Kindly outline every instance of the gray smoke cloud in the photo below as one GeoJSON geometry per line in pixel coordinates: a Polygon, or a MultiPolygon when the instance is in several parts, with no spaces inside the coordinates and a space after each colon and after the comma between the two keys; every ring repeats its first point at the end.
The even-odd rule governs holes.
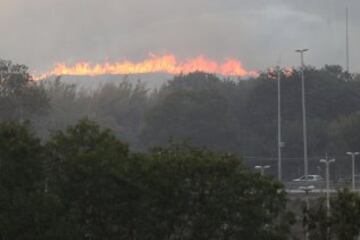
{"type": "Polygon", "coordinates": [[[310,48],[311,50],[306,56],[306,63],[318,66],[326,64],[345,64],[345,7],[350,8],[351,60],[351,70],[360,71],[360,55],[356,49],[356,44],[360,39],[360,33],[357,27],[360,15],[356,14],[360,9],[360,0],[252,0],[150,0],[0,0],[0,57],[28,65],[31,69],[42,71],[50,68],[56,62],[72,63],[81,60],[96,62],[127,59],[135,61],[146,58],[150,52],[158,54],[173,53],[181,59],[192,57],[201,54],[219,60],[229,57],[235,57],[241,60],[247,69],[263,69],[275,65],[280,57],[282,65],[297,66],[300,58],[293,52],[297,48],[310,48]]]}

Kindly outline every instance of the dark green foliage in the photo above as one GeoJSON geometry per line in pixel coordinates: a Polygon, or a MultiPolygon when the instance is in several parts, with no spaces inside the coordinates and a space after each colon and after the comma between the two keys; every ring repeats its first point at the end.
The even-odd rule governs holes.
{"type": "Polygon", "coordinates": [[[360,131],[360,112],[356,112],[358,113],[355,113],[339,119],[332,124],[332,137],[337,140],[336,144],[342,145],[342,147],[348,151],[354,151],[351,149],[358,149],[360,146],[360,139],[359,135],[360,131]]]}
{"type": "Polygon", "coordinates": [[[149,167],[150,176],[146,182],[151,186],[155,194],[152,204],[150,215],[153,219],[154,234],[158,234],[153,239],[263,239],[286,239],[289,228],[289,219],[283,207],[286,203],[285,195],[280,184],[251,172],[243,165],[240,159],[228,154],[220,154],[183,145],[174,145],[164,148],[153,149],[152,160],[149,167]]]}
{"type": "Polygon", "coordinates": [[[23,88],[27,86],[32,80],[32,78],[28,72],[28,68],[24,65],[17,64],[13,64],[11,61],[1,60],[0,61],[0,68],[1,76],[0,80],[1,90],[1,95],[4,96],[9,96],[19,92],[23,90],[23,88]]]}
{"type": "Polygon", "coordinates": [[[281,185],[270,178],[260,176],[245,167],[240,159],[232,155],[218,153],[181,144],[171,144],[167,147],[155,149],[147,154],[130,153],[127,145],[118,140],[109,130],[104,130],[90,120],[82,120],[76,125],[55,133],[45,145],[41,145],[39,139],[33,136],[26,125],[5,123],[0,125],[0,155],[1,159],[0,174],[0,239],[151,239],[155,240],[162,239],[286,239],[289,234],[289,216],[285,209],[286,197],[281,185]]]}
{"type": "Polygon", "coordinates": [[[49,138],[49,132],[56,130],[65,130],[68,125],[72,125],[81,119],[87,118],[97,122],[103,126],[111,129],[116,136],[129,142],[133,148],[140,149],[140,140],[139,136],[143,122],[143,114],[147,111],[149,103],[148,91],[141,83],[133,84],[123,79],[119,84],[110,82],[99,86],[96,90],[92,91],[81,90],[75,85],[65,83],[61,81],[61,75],[54,80],[41,81],[41,86],[47,94],[50,100],[51,109],[48,116],[40,119],[41,123],[36,128],[43,138],[49,138]]]}
{"type": "MultiPolygon", "coordinates": [[[[103,126],[111,129],[115,135],[129,143],[130,148],[143,151],[160,144],[164,144],[170,139],[190,141],[194,146],[203,147],[255,157],[248,160],[259,161],[276,158],[277,154],[277,81],[273,71],[263,72],[259,77],[247,80],[221,79],[216,75],[199,72],[176,76],[157,91],[150,91],[140,83],[132,83],[125,79],[119,83],[107,83],[92,92],[63,83],[58,76],[55,81],[35,84],[25,66],[2,60],[0,64],[1,77],[0,82],[0,120],[21,120],[30,119],[34,124],[35,129],[43,139],[48,139],[52,131],[61,130],[85,117],[98,122],[103,126]]],[[[355,151],[357,147],[357,128],[355,123],[360,104],[360,85],[359,76],[355,74],[350,78],[340,67],[327,65],[322,68],[306,67],[305,72],[308,136],[308,147],[310,160],[315,159],[310,164],[310,173],[318,173],[318,158],[326,153],[336,157],[339,168],[337,175],[344,175],[348,170],[344,161],[340,158],[347,151],[355,151]]],[[[300,72],[295,68],[292,73],[282,74],[281,88],[282,92],[282,127],[284,146],[283,151],[285,179],[297,178],[301,171],[296,171],[300,165],[303,152],[300,72]]],[[[268,171],[275,173],[275,167],[268,171]]]]}
{"type": "MultiPolygon", "coordinates": [[[[193,73],[176,77],[153,95],[153,105],[147,112],[144,121],[141,139],[145,147],[162,144],[172,139],[189,141],[196,146],[209,148],[255,157],[253,161],[261,161],[265,159],[275,159],[277,155],[277,81],[273,73],[262,73],[257,79],[234,81],[220,79],[214,75],[203,73],[193,73]]],[[[353,145],[357,144],[356,137],[357,130],[351,126],[347,127],[351,138],[345,139],[343,128],[341,124],[336,124],[340,120],[355,114],[360,108],[360,81],[349,79],[339,66],[326,66],[320,70],[310,67],[305,68],[308,139],[308,148],[310,160],[310,172],[318,175],[318,158],[326,153],[330,154],[338,159],[337,175],[343,175],[347,173],[348,169],[341,158],[345,152],[357,147],[349,146],[348,142],[352,138],[353,145]]],[[[297,178],[302,172],[301,167],[303,152],[300,72],[295,69],[291,74],[282,74],[281,88],[282,92],[282,135],[285,145],[283,151],[285,179],[297,178]]],[[[268,170],[276,174],[275,167],[268,170]]],[[[273,166],[277,164],[268,162],[273,166]]]]}
{"type": "Polygon", "coordinates": [[[304,228],[308,228],[309,234],[309,239],[314,240],[327,240],[330,232],[329,232],[331,228],[331,221],[329,217],[327,215],[326,203],[324,198],[319,198],[312,206],[311,205],[309,210],[307,210],[305,205],[304,203],[303,212],[304,216],[303,220],[303,224],[304,228]]]}
{"type": "MultiPolygon", "coordinates": [[[[247,159],[253,165],[265,160],[277,158],[277,87],[276,77],[272,71],[262,73],[259,77],[247,80],[221,79],[216,75],[199,72],[177,76],[157,91],[148,91],[141,83],[133,84],[128,81],[123,81],[119,84],[109,83],[101,86],[92,92],[77,88],[73,85],[63,83],[58,76],[54,82],[34,83],[25,66],[2,60],[0,64],[1,75],[0,86],[0,120],[22,120],[29,119],[34,123],[34,128],[44,140],[49,139],[52,131],[63,130],[85,117],[95,121],[112,130],[115,136],[129,143],[129,148],[144,151],[154,146],[165,144],[169,139],[184,140],[198,147],[202,147],[254,157],[247,159]]],[[[326,153],[336,157],[338,168],[336,175],[344,177],[349,170],[342,157],[346,151],[355,151],[358,147],[357,121],[360,99],[360,83],[358,75],[349,78],[340,66],[326,66],[320,69],[309,67],[305,68],[307,105],[308,145],[310,161],[310,173],[318,173],[318,158],[326,153]]],[[[282,131],[285,144],[283,151],[285,179],[297,178],[302,172],[301,168],[303,151],[300,74],[296,68],[291,74],[282,74],[282,131]]],[[[272,167],[268,173],[276,174],[276,168],[272,167]]],[[[273,167],[276,163],[268,162],[273,167]]]]}
{"type": "Polygon", "coordinates": [[[71,223],[66,229],[76,236],[81,236],[81,240],[86,236],[91,236],[92,239],[106,239],[116,234],[116,219],[121,216],[120,208],[123,200],[123,188],[129,188],[128,183],[121,178],[123,169],[128,161],[128,150],[127,146],[119,141],[108,131],[100,130],[99,126],[92,123],[87,120],[83,120],[73,127],[69,127],[65,132],[59,132],[55,134],[47,145],[49,153],[49,191],[59,196],[62,202],[64,210],[64,215],[62,220],[62,224],[71,223]]]}
{"type": "Polygon", "coordinates": [[[27,125],[12,123],[4,123],[0,125],[0,239],[40,239],[47,230],[52,218],[52,212],[57,200],[44,193],[45,189],[44,166],[44,152],[39,139],[30,132],[27,125]]]}
{"type": "Polygon", "coordinates": [[[133,147],[140,148],[140,141],[139,136],[143,122],[143,116],[148,108],[149,103],[148,100],[148,91],[142,83],[132,84],[127,81],[124,81],[117,85],[109,83],[104,85],[95,92],[92,97],[94,103],[92,106],[92,110],[96,115],[95,119],[104,124],[109,125],[112,129],[116,129],[115,134],[119,137],[132,143],[133,147]]]}
{"type": "Polygon", "coordinates": [[[336,196],[331,199],[329,214],[327,214],[326,204],[325,199],[322,198],[318,200],[310,207],[310,211],[305,213],[306,220],[304,223],[304,227],[309,226],[310,239],[319,240],[326,239],[349,240],[355,239],[360,234],[360,221],[359,217],[360,211],[360,197],[358,193],[350,192],[347,188],[338,192],[336,196]]]}
{"type": "Polygon", "coordinates": [[[16,120],[23,120],[36,118],[47,113],[49,106],[49,100],[44,90],[37,85],[36,85],[28,71],[27,67],[23,65],[15,64],[10,61],[2,60],[0,58],[0,121],[9,120],[11,121],[16,120]]]}
{"type": "MultiPolygon", "coordinates": [[[[157,95],[155,104],[148,112],[143,131],[142,140],[146,146],[165,142],[170,138],[183,139],[188,140],[198,146],[207,146],[233,152],[240,152],[247,155],[264,156],[276,156],[277,92],[276,79],[269,73],[262,74],[256,79],[246,81],[232,82],[228,80],[221,80],[214,75],[202,73],[193,73],[188,75],[175,77],[167,86],[163,87],[157,95]]],[[[359,110],[360,96],[360,83],[356,81],[347,81],[345,74],[339,66],[326,66],[320,70],[309,67],[305,69],[306,83],[306,93],[308,110],[309,144],[309,155],[321,155],[325,152],[334,153],[343,152],[344,149],[334,149],[335,145],[329,136],[329,125],[339,117],[348,115],[359,110]]],[[[282,75],[282,99],[283,137],[286,144],[284,151],[285,157],[297,157],[302,155],[302,135],[301,88],[300,73],[296,70],[290,75],[282,75]]]]}
{"type": "Polygon", "coordinates": [[[165,143],[172,137],[182,140],[189,140],[197,146],[205,146],[213,148],[221,148],[224,150],[232,145],[234,138],[228,122],[230,120],[228,114],[228,103],[222,92],[224,85],[216,76],[210,74],[198,73],[194,73],[184,76],[179,76],[169,83],[169,86],[165,87],[159,94],[157,101],[153,108],[148,112],[146,124],[142,137],[142,142],[148,146],[156,145],[165,143]],[[221,146],[217,146],[220,142],[221,146]]]}
{"type": "MultiPolygon", "coordinates": [[[[41,117],[28,116],[36,123],[36,129],[46,140],[52,130],[64,130],[68,124],[73,124],[83,117],[91,119],[112,130],[114,135],[128,142],[131,149],[145,151],[153,146],[164,144],[170,139],[185,140],[198,147],[203,147],[255,157],[255,160],[270,159],[277,157],[276,142],[277,131],[277,83],[275,74],[271,71],[262,73],[259,77],[247,80],[221,79],[216,75],[199,72],[176,76],[157,91],[149,91],[140,83],[132,83],[127,80],[117,83],[107,83],[92,92],[78,89],[73,85],[66,84],[60,81],[60,77],[54,82],[43,84],[41,89],[47,93],[51,107],[47,116],[41,117]]],[[[341,121],[357,114],[360,104],[360,82],[357,74],[350,79],[340,66],[327,66],[320,69],[306,66],[305,73],[309,157],[316,159],[316,163],[310,163],[310,173],[317,173],[318,157],[327,153],[337,157],[339,165],[345,165],[337,156],[343,156],[344,152],[351,150],[343,133],[341,121]]],[[[282,96],[283,140],[285,144],[283,151],[283,159],[289,159],[284,166],[288,174],[284,178],[294,178],[301,174],[294,171],[301,162],[303,152],[300,72],[295,68],[292,73],[282,74],[281,90],[282,96]]],[[[3,104],[10,111],[16,109],[10,99],[4,99],[3,104]]],[[[339,174],[347,173],[346,167],[339,174]]],[[[268,170],[275,173],[275,167],[268,170]]],[[[15,111],[20,113],[21,108],[15,111]]]]}
{"type": "Polygon", "coordinates": [[[339,192],[337,196],[331,203],[331,214],[332,228],[332,232],[338,239],[345,240],[351,240],[358,236],[360,232],[360,221],[359,217],[360,213],[360,198],[358,194],[350,192],[347,188],[344,190],[339,192]]]}

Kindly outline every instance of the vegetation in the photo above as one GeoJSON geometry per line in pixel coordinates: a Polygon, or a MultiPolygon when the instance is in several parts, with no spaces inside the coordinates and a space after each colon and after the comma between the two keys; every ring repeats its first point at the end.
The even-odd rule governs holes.
{"type": "MultiPolygon", "coordinates": [[[[10,79],[20,79],[22,89],[18,94],[8,90],[3,93],[0,103],[0,120],[30,120],[39,136],[44,140],[49,139],[52,131],[63,130],[85,117],[97,122],[102,126],[111,129],[115,136],[129,143],[131,149],[144,152],[153,147],[165,144],[171,139],[188,142],[197,147],[205,147],[224,152],[235,153],[246,157],[247,163],[251,165],[262,164],[272,165],[268,172],[276,175],[277,137],[277,80],[271,71],[263,73],[258,78],[246,80],[222,79],[214,75],[198,72],[175,77],[157,91],[151,91],[145,88],[143,84],[126,81],[105,84],[91,92],[79,89],[74,85],[64,84],[59,76],[55,81],[32,82],[24,67],[5,62],[2,76],[15,76],[10,79]]],[[[309,67],[305,68],[308,130],[308,143],[310,162],[310,174],[322,174],[319,159],[327,154],[337,159],[334,175],[338,178],[347,176],[350,172],[348,159],[344,152],[359,150],[358,131],[359,127],[360,85],[359,76],[354,74],[351,78],[338,66],[326,66],[320,69],[309,67]]],[[[302,136],[301,87],[299,73],[296,69],[292,73],[282,74],[282,113],[283,121],[282,128],[284,145],[283,152],[283,166],[285,180],[301,176],[303,148],[302,136]]],[[[4,77],[0,84],[3,89],[9,89],[8,77],[4,77]]]]}
{"type": "Polygon", "coordinates": [[[0,198],[0,239],[237,239],[286,239],[289,233],[289,215],[283,207],[286,203],[286,197],[281,184],[267,177],[263,177],[244,166],[240,159],[232,155],[217,153],[181,144],[171,144],[166,147],[155,149],[147,154],[133,153],[108,130],[103,130],[97,125],[87,120],[82,120],[76,125],[54,134],[47,143],[41,144],[39,139],[32,134],[26,124],[4,123],[0,125],[0,151],[1,155],[0,198]]]}
{"type": "MultiPolygon", "coordinates": [[[[286,209],[287,201],[283,186],[272,178],[255,173],[249,165],[276,157],[277,96],[276,80],[270,70],[254,79],[244,80],[222,79],[214,75],[200,72],[176,76],[157,91],[150,91],[141,84],[132,84],[126,81],[116,84],[106,84],[91,92],[63,83],[59,76],[55,81],[35,82],[24,66],[0,59],[0,239],[184,239],[225,239],[289,239],[295,218],[286,209]]],[[[351,165],[342,156],[348,151],[359,149],[359,128],[360,78],[355,74],[351,77],[338,66],[326,66],[320,70],[308,66],[305,71],[307,95],[310,161],[310,172],[317,171],[319,156],[328,153],[337,158],[335,172],[337,177],[345,176],[351,165]]],[[[332,199],[329,216],[323,202],[313,203],[309,211],[304,211],[303,226],[310,230],[310,239],[352,239],[359,234],[360,224],[358,220],[360,201],[357,194],[344,190],[332,199]]],[[[283,149],[285,178],[298,177],[302,160],[296,161],[302,154],[301,125],[301,92],[298,70],[282,75],[283,138],[286,144],[283,149]]]]}
{"type": "Polygon", "coordinates": [[[316,201],[305,214],[307,220],[303,223],[308,227],[310,235],[309,234],[310,239],[325,239],[323,240],[331,239],[352,240],[359,236],[360,230],[360,221],[358,217],[360,209],[360,197],[358,193],[350,192],[347,188],[338,192],[336,196],[331,199],[329,212],[327,211],[325,202],[323,198],[316,201]]]}

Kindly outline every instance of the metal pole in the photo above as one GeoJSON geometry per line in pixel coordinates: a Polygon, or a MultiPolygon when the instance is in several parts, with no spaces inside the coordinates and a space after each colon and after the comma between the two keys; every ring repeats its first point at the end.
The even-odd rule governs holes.
{"type": "Polygon", "coordinates": [[[355,154],[353,154],[351,155],[352,159],[352,190],[355,191],[355,154]]]}
{"type": "Polygon", "coordinates": [[[349,21],[348,23],[349,11],[347,7],[346,9],[346,69],[347,73],[350,73],[350,68],[349,63],[350,65],[349,52],[349,21]]]}
{"type": "Polygon", "coordinates": [[[305,94],[304,73],[304,64],[303,51],[301,54],[302,73],[302,103],[303,121],[303,131],[304,157],[305,179],[308,180],[308,172],[307,145],[307,134],[306,117],[306,113],[305,94]]]}
{"type": "Polygon", "coordinates": [[[356,189],[355,173],[355,158],[357,154],[358,156],[359,152],[347,152],[346,154],[350,155],[351,156],[352,166],[352,191],[355,191],[356,189]]]}
{"type": "Polygon", "coordinates": [[[281,181],[282,181],[282,154],[281,147],[282,149],[281,124],[281,86],[280,82],[281,78],[281,73],[280,68],[278,65],[277,78],[278,96],[278,180],[281,181]]]}
{"type": "Polygon", "coordinates": [[[326,193],[327,209],[327,216],[329,216],[330,202],[330,186],[329,169],[329,162],[327,159],[326,164],[326,186],[327,190],[326,193]]]}
{"type": "MultiPolygon", "coordinates": [[[[326,155],[326,180],[327,184],[326,199],[326,208],[327,210],[326,215],[328,219],[330,216],[330,188],[329,165],[330,164],[332,160],[328,160],[326,155]]],[[[327,226],[327,238],[329,237],[330,233],[330,228],[331,227],[327,226]]]]}
{"type": "MultiPolygon", "coordinates": [[[[300,186],[300,189],[304,191],[305,193],[306,209],[307,213],[307,217],[308,217],[310,209],[309,197],[309,193],[314,189],[314,186],[312,185],[308,186],[300,186]]],[[[309,238],[309,226],[307,221],[307,225],[305,227],[305,239],[308,240],[309,238]]]]}
{"type": "MultiPolygon", "coordinates": [[[[309,216],[310,206],[309,202],[309,198],[308,193],[309,195],[309,190],[307,190],[306,192],[305,190],[306,200],[306,208],[308,216],[309,216]]],[[[307,225],[306,227],[305,240],[308,240],[309,238],[309,226],[307,225]]]]}
{"type": "Polygon", "coordinates": [[[304,154],[304,171],[305,179],[308,180],[308,159],[307,140],[307,131],[306,116],[305,87],[304,71],[305,67],[304,62],[304,52],[308,51],[308,49],[303,49],[301,50],[296,50],[296,52],[300,53],[301,61],[301,75],[302,95],[302,110],[303,130],[303,134],[304,154]]]}
{"type": "Polygon", "coordinates": [[[330,163],[335,162],[335,159],[330,159],[330,161],[326,155],[326,159],[321,159],[320,162],[324,163],[326,167],[326,200],[327,216],[329,216],[330,210],[330,174],[329,167],[330,163]]]}

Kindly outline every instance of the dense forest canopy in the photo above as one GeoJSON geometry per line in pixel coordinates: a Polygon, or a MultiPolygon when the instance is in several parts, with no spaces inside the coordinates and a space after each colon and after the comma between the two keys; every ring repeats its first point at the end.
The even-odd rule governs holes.
{"type": "Polygon", "coordinates": [[[124,239],[131,240],[142,239],[167,240],[172,239],[199,240],[272,239],[276,240],[297,239],[302,236],[304,231],[309,231],[309,239],[329,239],[329,235],[335,239],[350,240],[359,234],[360,228],[359,216],[360,197],[358,193],[343,189],[330,199],[331,212],[327,214],[323,198],[312,200],[311,208],[304,208],[298,200],[290,200],[287,196],[283,184],[246,166],[241,158],[235,155],[198,148],[185,144],[170,143],[162,147],[153,148],[146,153],[133,151],[110,131],[88,120],[81,120],[76,124],[55,132],[46,140],[37,137],[28,123],[6,122],[0,123],[0,239],[85,239],[124,239]]]}
{"type": "Polygon", "coordinates": [[[286,194],[281,184],[246,167],[241,159],[233,155],[219,153],[182,144],[172,144],[159,148],[153,149],[146,154],[132,151],[109,130],[105,130],[89,120],[83,120],[63,131],[57,131],[45,143],[36,137],[27,123],[0,123],[0,204],[0,239],[70,239],[94,239],[98,240],[125,239],[131,240],[140,239],[186,239],[190,240],[205,239],[284,239],[288,236],[293,216],[283,207],[286,203],[286,194]]]}
{"type": "MultiPolygon", "coordinates": [[[[2,60],[0,64],[0,99],[0,121],[13,120],[30,120],[39,136],[46,140],[53,131],[61,130],[85,117],[95,121],[103,126],[111,129],[117,137],[129,143],[131,149],[146,151],[155,146],[166,144],[169,140],[186,141],[198,147],[207,147],[218,150],[243,155],[249,164],[268,163],[273,166],[270,171],[276,172],[277,142],[277,81],[271,71],[261,73],[259,77],[246,80],[231,80],[211,74],[199,72],[176,76],[156,91],[149,90],[143,84],[124,81],[117,83],[107,83],[91,92],[79,89],[74,85],[65,84],[59,75],[54,81],[34,82],[24,66],[2,60]]],[[[319,70],[308,65],[305,70],[310,172],[320,172],[318,160],[326,154],[337,158],[338,168],[334,174],[338,177],[346,175],[349,169],[345,151],[359,151],[360,145],[358,130],[360,126],[360,80],[357,74],[349,75],[339,66],[325,66],[319,70]]],[[[302,137],[301,86],[299,69],[295,69],[292,73],[282,74],[281,90],[282,96],[283,140],[285,144],[283,149],[284,167],[288,169],[285,178],[292,178],[301,174],[303,147],[302,137]]]]}

